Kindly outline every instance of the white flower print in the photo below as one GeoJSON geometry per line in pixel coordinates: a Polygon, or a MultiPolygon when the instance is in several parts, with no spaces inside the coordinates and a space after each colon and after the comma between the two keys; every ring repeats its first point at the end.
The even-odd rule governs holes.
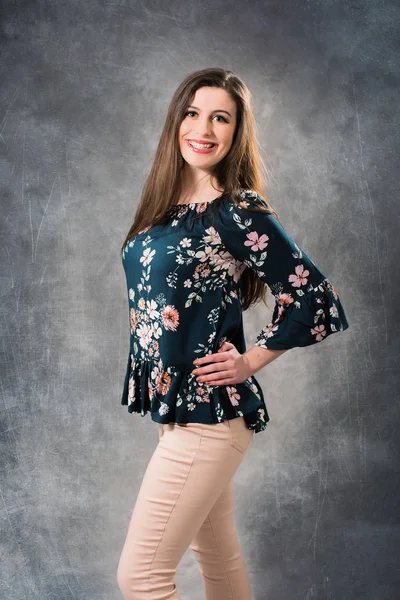
{"type": "Polygon", "coordinates": [[[221,269],[227,272],[228,276],[232,277],[235,282],[239,281],[240,276],[245,269],[246,265],[234,259],[230,253],[226,251],[222,251],[224,252],[220,252],[218,259],[216,262],[216,269],[221,269]]]}
{"type": "Polygon", "coordinates": [[[152,260],[155,254],[155,250],[151,250],[151,248],[146,248],[143,253],[142,257],[140,258],[140,262],[144,263],[143,264],[143,266],[147,266],[152,260]]]}
{"type": "Polygon", "coordinates": [[[150,327],[147,323],[143,322],[141,323],[140,323],[136,329],[136,333],[138,337],[140,345],[143,347],[141,348],[147,349],[151,341],[151,329],[150,327]]]}
{"type": "Polygon", "coordinates": [[[154,321],[152,325],[152,332],[155,339],[159,339],[162,335],[162,329],[157,321],[154,321]]]}
{"type": "Polygon", "coordinates": [[[207,234],[203,236],[204,241],[209,244],[212,245],[220,245],[221,243],[221,239],[218,232],[216,231],[214,227],[211,226],[205,230],[207,234]]]}
{"type": "Polygon", "coordinates": [[[199,251],[195,253],[196,258],[199,258],[201,262],[205,262],[210,260],[211,258],[211,264],[215,263],[218,256],[217,250],[210,247],[211,246],[206,246],[203,250],[199,250],[199,251]]]}
{"type": "Polygon", "coordinates": [[[161,402],[160,406],[158,411],[161,416],[162,414],[162,416],[168,413],[169,409],[169,407],[167,403],[161,402]]]}
{"type": "Polygon", "coordinates": [[[158,319],[160,315],[160,313],[157,309],[157,304],[154,299],[150,299],[152,300],[147,300],[147,312],[151,320],[158,319]]]}

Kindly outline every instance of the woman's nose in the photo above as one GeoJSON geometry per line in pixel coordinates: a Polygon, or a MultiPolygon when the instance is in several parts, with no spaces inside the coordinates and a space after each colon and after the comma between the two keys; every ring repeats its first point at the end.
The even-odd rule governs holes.
{"type": "Polygon", "coordinates": [[[211,133],[212,129],[209,120],[205,119],[197,122],[197,130],[196,135],[198,135],[200,139],[203,135],[205,139],[211,133]]]}

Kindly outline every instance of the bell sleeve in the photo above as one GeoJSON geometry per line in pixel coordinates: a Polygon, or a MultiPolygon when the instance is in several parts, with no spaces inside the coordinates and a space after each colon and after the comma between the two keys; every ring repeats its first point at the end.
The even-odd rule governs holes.
{"type": "Polygon", "coordinates": [[[306,346],[321,342],[333,333],[348,329],[349,325],[337,291],[332,284],[307,255],[301,250],[276,218],[264,209],[260,211],[260,206],[269,207],[255,191],[247,190],[242,193],[243,200],[238,207],[233,200],[224,203],[216,215],[215,228],[223,244],[233,258],[248,266],[268,285],[274,297],[275,301],[271,322],[262,328],[253,345],[269,349],[281,350],[306,346]]]}

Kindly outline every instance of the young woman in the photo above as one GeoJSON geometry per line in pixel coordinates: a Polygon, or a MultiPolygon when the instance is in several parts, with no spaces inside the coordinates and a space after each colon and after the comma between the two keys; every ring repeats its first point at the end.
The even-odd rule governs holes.
{"type": "Polygon", "coordinates": [[[118,584],[126,600],[179,600],[175,579],[176,567],[188,547],[192,549],[202,572],[207,600],[251,600],[251,588],[235,530],[233,508],[233,478],[255,434],[266,429],[269,418],[262,391],[253,374],[291,348],[312,345],[349,326],[340,299],[333,285],[287,233],[263,193],[260,169],[263,164],[257,150],[251,95],[244,83],[230,71],[212,67],[189,75],[174,92],[151,171],[146,181],[135,218],[122,247],[122,258],[127,280],[131,340],[121,405],[128,405],[128,413],[150,414],[158,424],[159,441],[142,481],[118,567],[118,584]],[[249,351],[245,346],[242,312],[262,298],[268,285],[275,299],[271,322],[262,328],[249,351]]]}

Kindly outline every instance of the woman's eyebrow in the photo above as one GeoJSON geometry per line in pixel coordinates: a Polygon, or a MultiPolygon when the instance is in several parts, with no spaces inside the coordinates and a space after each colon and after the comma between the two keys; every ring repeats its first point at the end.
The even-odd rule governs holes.
{"type": "MultiPolygon", "coordinates": [[[[231,117],[232,116],[228,111],[221,109],[216,109],[211,112],[223,112],[227,114],[231,117]]],[[[195,108],[197,110],[202,111],[199,108],[192,105],[188,105],[187,109],[188,108],[195,108]]]]}

